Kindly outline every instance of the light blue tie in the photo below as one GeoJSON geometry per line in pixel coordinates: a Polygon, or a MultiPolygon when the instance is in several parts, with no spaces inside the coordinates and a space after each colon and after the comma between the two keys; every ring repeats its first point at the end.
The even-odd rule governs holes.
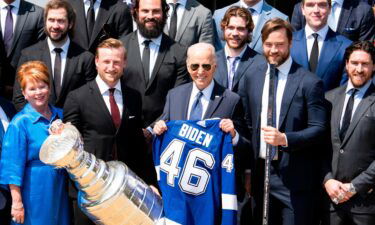
{"type": "Polygon", "coordinates": [[[193,104],[190,115],[190,120],[200,120],[202,119],[203,107],[203,106],[200,100],[203,95],[204,94],[200,91],[196,96],[197,96],[196,99],[193,104]]]}
{"type": "Polygon", "coordinates": [[[241,57],[229,57],[228,55],[228,59],[230,64],[230,69],[228,75],[228,86],[227,88],[231,90],[232,90],[233,86],[233,82],[236,70],[236,66],[238,61],[240,58],[241,57]]]}

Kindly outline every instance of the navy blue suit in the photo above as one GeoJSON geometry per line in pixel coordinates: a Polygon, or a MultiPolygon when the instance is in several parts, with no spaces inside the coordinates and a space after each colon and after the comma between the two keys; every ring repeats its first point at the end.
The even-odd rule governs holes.
{"type": "MultiPolygon", "coordinates": [[[[265,68],[267,67],[267,63],[264,57],[253,50],[247,46],[245,51],[241,58],[234,76],[233,81],[232,87],[232,91],[237,93],[239,87],[243,80],[243,77],[248,73],[254,73],[257,67],[261,67],[265,68]]],[[[227,61],[224,48],[216,53],[217,67],[215,72],[214,79],[221,85],[228,88],[228,74],[227,61]]]]}
{"type": "MultiPolygon", "coordinates": [[[[6,225],[9,224],[10,220],[10,195],[8,191],[3,189],[4,188],[0,186],[0,220],[2,225],[6,225]]],[[[0,106],[6,114],[8,118],[9,122],[11,120],[14,115],[15,115],[16,111],[13,105],[2,97],[0,97],[0,106]]],[[[2,143],[0,143],[0,157],[1,155],[1,151],[2,143]]]]}
{"type": "MultiPolygon", "coordinates": [[[[288,145],[287,147],[278,146],[278,160],[272,162],[271,170],[270,185],[271,206],[270,211],[271,220],[270,224],[283,224],[278,220],[286,215],[275,215],[284,212],[275,206],[281,203],[287,208],[294,212],[293,220],[287,220],[291,217],[284,218],[284,224],[302,224],[306,225],[312,223],[312,208],[313,201],[311,194],[317,171],[316,166],[319,154],[317,146],[324,137],[324,133],[327,128],[327,115],[325,107],[323,85],[322,81],[315,75],[293,62],[288,76],[282,100],[279,118],[279,125],[278,130],[286,134],[288,145]]],[[[252,130],[252,147],[253,159],[256,163],[252,170],[253,185],[252,186],[253,195],[257,204],[255,213],[259,224],[262,211],[263,182],[264,166],[264,160],[259,159],[260,143],[260,132],[262,97],[262,90],[264,85],[266,70],[260,70],[256,73],[246,75],[244,82],[244,88],[239,89],[243,98],[247,113],[246,117],[249,128],[252,130]]]]}
{"type": "MultiPolygon", "coordinates": [[[[344,0],[343,5],[337,27],[337,32],[343,35],[349,39],[353,41],[362,40],[373,40],[375,33],[375,27],[374,25],[375,21],[373,11],[371,7],[368,3],[364,1],[352,0],[344,0]]],[[[301,3],[297,3],[294,8],[291,23],[295,30],[303,29],[306,23],[305,18],[302,13],[301,7],[301,3]]]]}
{"type": "MultiPolygon", "coordinates": [[[[316,75],[323,81],[324,91],[330,90],[339,86],[342,80],[341,84],[347,81],[347,77],[345,71],[345,63],[344,56],[346,48],[351,44],[351,41],[335,32],[329,29],[325,39],[321,50],[319,59],[316,71],[316,75]],[[342,74],[345,73],[345,76],[342,74]]],[[[307,44],[305,32],[305,29],[302,29],[293,33],[293,40],[291,50],[291,55],[294,61],[302,66],[309,71],[309,64],[307,48],[307,44]]]]}

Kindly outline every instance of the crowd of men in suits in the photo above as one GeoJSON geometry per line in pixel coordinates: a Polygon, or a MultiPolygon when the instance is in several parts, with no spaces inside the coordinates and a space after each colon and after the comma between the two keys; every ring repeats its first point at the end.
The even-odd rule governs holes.
{"type": "MultiPolygon", "coordinates": [[[[249,194],[254,198],[254,206],[242,208],[241,224],[262,224],[264,166],[266,146],[271,145],[270,200],[270,224],[375,224],[375,144],[372,137],[375,133],[375,87],[373,76],[375,69],[375,52],[373,44],[375,36],[374,2],[365,0],[303,0],[295,4],[291,18],[263,0],[241,0],[217,10],[208,9],[196,0],[51,0],[44,9],[24,0],[0,0],[1,31],[0,40],[0,141],[12,116],[26,104],[20,85],[15,79],[17,68],[27,61],[42,61],[48,67],[51,78],[50,104],[64,109],[64,122],[70,122],[78,128],[83,136],[86,149],[105,161],[116,159],[124,162],[149,184],[156,185],[156,175],[152,165],[150,144],[153,136],[165,132],[167,120],[205,119],[215,117],[222,118],[221,130],[231,133],[236,151],[238,198],[241,202],[249,194]],[[268,105],[275,107],[272,124],[267,123],[268,105]],[[197,118],[193,109],[196,101],[203,103],[197,118]],[[276,76],[271,73],[271,64],[276,67],[276,76]],[[112,38],[103,45],[102,41],[112,38]]],[[[11,202],[8,193],[0,187],[0,221],[10,220],[11,202]]],[[[93,224],[76,206],[76,189],[71,184],[69,191],[72,201],[75,224],[93,224]]],[[[203,3],[215,6],[216,0],[203,3]]]]}

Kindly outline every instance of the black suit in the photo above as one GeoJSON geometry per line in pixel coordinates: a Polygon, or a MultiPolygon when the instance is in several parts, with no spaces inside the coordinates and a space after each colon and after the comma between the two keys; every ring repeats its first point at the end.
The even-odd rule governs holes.
{"type": "MultiPolygon", "coordinates": [[[[357,107],[345,136],[342,142],[339,136],[340,122],[343,111],[343,107],[345,98],[347,85],[339,87],[327,93],[326,98],[332,104],[331,121],[331,125],[332,161],[330,170],[326,171],[325,182],[329,179],[335,179],[344,183],[352,183],[356,189],[357,193],[351,199],[344,203],[337,205],[331,204],[331,209],[335,209],[350,214],[367,214],[372,215],[374,222],[375,206],[375,138],[375,86],[371,83],[363,98],[357,107]]],[[[368,222],[365,224],[374,224],[368,222]]]]}
{"type": "MultiPolygon", "coordinates": [[[[122,95],[124,104],[120,129],[116,129],[112,121],[111,115],[100,92],[97,82],[93,80],[81,87],[69,93],[64,106],[64,122],[70,122],[77,127],[83,137],[85,150],[93,154],[104,161],[108,161],[114,159],[113,151],[117,151],[117,159],[125,163],[139,176],[147,182],[152,182],[154,170],[151,165],[146,163],[151,161],[147,157],[144,151],[145,147],[142,129],[142,123],[141,119],[142,105],[141,97],[138,92],[126,86],[121,82],[122,95]]],[[[75,222],[80,225],[85,224],[93,224],[86,217],[82,219],[76,214],[75,222]]],[[[74,198],[77,194],[70,188],[70,195],[74,198]]]]}
{"type": "Polygon", "coordinates": [[[186,67],[186,48],[177,43],[164,34],[162,34],[162,39],[157,58],[149,81],[147,85],[145,81],[137,36],[137,30],[120,40],[122,40],[127,50],[128,59],[127,60],[127,66],[123,77],[125,82],[128,86],[132,87],[140,92],[142,96],[143,106],[143,114],[144,126],[146,127],[156,120],[162,113],[165,102],[165,98],[169,90],[173,88],[189,81],[189,78],[186,67]]]}
{"type": "Polygon", "coordinates": [[[0,79],[1,86],[13,86],[15,75],[15,73],[22,50],[27,47],[35,43],[44,38],[43,9],[40,7],[26,1],[21,0],[16,23],[13,34],[13,40],[12,45],[8,54],[6,54],[3,37],[3,34],[0,34],[0,59],[4,60],[3,67],[2,77],[0,79]]]}
{"type": "Polygon", "coordinates": [[[86,23],[85,8],[82,0],[68,0],[75,10],[76,14],[76,23],[74,28],[74,32],[73,41],[75,42],[87,50],[91,51],[91,52],[95,54],[96,48],[101,41],[106,38],[111,37],[117,39],[133,31],[132,20],[131,16],[130,11],[127,5],[121,1],[115,0],[102,0],[100,6],[98,14],[96,18],[94,27],[90,38],[87,32],[86,23]]]}
{"type": "MultiPolygon", "coordinates": [[[[364,1],[352,0],[344,0],[337,26],[337,32],[342,35],[353,41],[364,40],[373,40],[375,33],[375,28],[374,24],[375,22],[374,15],[373,11],[371,7],[368,3],[364,1]]],[[[297,3],[294,8],[293,14],[291,22],[295,30],[299,30],[305,27],[306,22],[301,9],[301,3],[297,3]]]]}
{"type": "MultiPolygon", "coordinates": [[[[322,81],[317,78],[317,76],[307,71],[297,64],[293,62],[290,70],[287,76],[287,80],[282,99],[279,117],[279,125],[278,130],[286,134],[288,147],[278,146],[278,160],[271,162],[270,188],[270,224],[283,224],[280,220],[284,215],[282,209],[291,209],[294,215],[293,221],[288,217],[284,218],[284,224],[301,224],[306,225],[311,223],[313,205],[312,192],[313,186],[316,181],[317,171],[316,165],[319,161],[318,144],[323,140],[327,122],[322,81]],[[280,205],[283,205],[280,210],[280,205]]],[[[264,160],[259,158],[260,146],[261,115],[262,101],[262,90],[264,85],[266,72],[264,68],[259,68],[258,71],[247,75],[244,79],[244,88],[240,90],[245,103],[248,123],[252,131],[252,147],[253,159],[255,163],[252,170],[253,183],[252,188],[253,195],[257,203],[256,214],[259,224],[262,211],[262,207],[264,164],[264,160]]]]}
{"type": "MultiPolygon", "coordinates": [[[[10,216],[11,206],[11,197],[9,191],[4,189],[0,185],[0,220],[2,225],[6,225],[10,224],[11,214],[10,216]]],[[[5,113],[8,118],[9,122],[12,119],[16,112],[16,111],[13,105],[2,97],[0,97],[0,106],[5,113]]],[[[1,142],[0,145],[0,155],[1,157],[2,144],[1,142]]]]}
{"type": "MultiPolygon", "coordinates": [[[[61,91],[59,96],[56,95],[53,79],[50,79],[51,91],[49,101],[52,105],[62,108],[69,92],[81,86],[87,82],[95,78],[96,72],[93,55],[75,43],[71,41],[68,49],[62,83],[61,86],[61,91]]],[[[51,75],[53,74],[52,68],[51,55],[47,40],[43,40],[38,43],[23,50],[22,55],[19,62],[19,66],[26,62],[36,60],[44,62],[48,68],[51,75]]],[[[14,86],[13,101],[17,110],[21,110],[26,103],[19,84],[17,80],[14,86]]]]}

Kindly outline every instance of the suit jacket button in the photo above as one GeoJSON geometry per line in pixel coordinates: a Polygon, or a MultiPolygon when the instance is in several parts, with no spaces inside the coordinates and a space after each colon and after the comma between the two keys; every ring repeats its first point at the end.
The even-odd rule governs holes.
{"type": "Polygon", "coordinates": [[[345,150],[341,149],[338,151],[342,154],[345,152],[343,151],[345,150]]]}

